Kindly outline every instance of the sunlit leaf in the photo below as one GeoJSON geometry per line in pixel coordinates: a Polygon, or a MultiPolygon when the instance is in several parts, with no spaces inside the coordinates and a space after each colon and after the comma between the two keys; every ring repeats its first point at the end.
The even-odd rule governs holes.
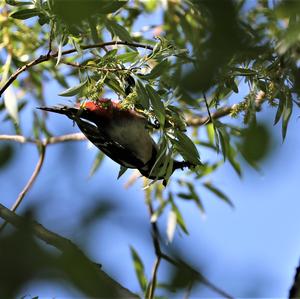
{"type": "Polygon", "coordinates": [[[80,93],[87,84],[88,82],[87,78],[86,80],[75,86],[71,87],[64,91],[59,94],[61,96],[70,97],[80,93]]]}
{"type": "Polygon", "coordinates": [[[130,52],[126,53],[120,54],[115,58],[118,60],[122,61],[123,63],[134,62],[135,60],[139,56],[139,52],[130,52]]]}
{"type": "Polygon", "coordinates": [[[179,131],[175,131],[175,136],[177,137],[178,141],[171,140],[174,142],[179,153],[183,156],[185,160],[190,162],[194,164],[195,165],[201,165],[199,153],[195,145],[189,137],[183,133],[179,131]]]}
{"type": "Polygon", "coordinates": [[[159,63],[155,65],[155,66],[151,71],[149,74],[141,75],[140,76],[142,79],[151,80],[156,78],[164,73],[168,68],[170,64],[169,64],[168,60],[164,60],[159,63]]]}
{"type": "Polygon", "coordinates": [[[137,252],[134,248],[130,246],[131,255],[134,263],[134,266],[137,278],[138,278],[138,281],[142,290],[145,291],[147,287],[147,279],[145,275],[145,272],[143,263],[137,252]]]}
{"type": "Polygon", "coordinates": [[[94,160],[91,168],[90,171],[89,175],[90,177],[94,175],[95,173],[99,168],[100,167],[105,156],[103,153],[104,152],[99,151],[97,154],[96,158],[94,160]]]}
{"type": "Polygon", "coordinates": [[[147,92],[150,99],[151,104],[154,110],[154,112],[161,126],[163,127],[165,122],[165,108],[163,103],[158,94],[151,85],[147,84],[146,87],[147,92]]]}
{"type": "Polygon", "coordinates": [[[173,209],[171,210],[170,210],[168,215],[167,222],[167,229],[166,233],[167,233],[168,242],[172,242],[173,240],[176,229],[177,221],[177,217],[176,213],[173,209]]]}
{"type": "Polygon", "coordinates": [[[4,103],[8,113],[15,122],[17,125],[19,122],[18,107],[17,98],[11,86],[5,91],[4,96],[4,103]]]}
{"type": "Polygon", "coordinates": [[[125,27],[118,24],[118,23],[113,20],[106,20],[106,23],[105,21],[108,30],[115,36],[117,36],[123,41],[132,42],[132,39],[129,32],[127,31],[125,27]]]}

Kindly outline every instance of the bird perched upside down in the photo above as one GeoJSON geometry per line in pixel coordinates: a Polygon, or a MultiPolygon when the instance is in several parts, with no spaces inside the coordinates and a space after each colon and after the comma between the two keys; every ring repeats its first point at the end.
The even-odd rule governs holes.
{"type": "MultiPolygon", "coordinates": [[[[96,102],[89,101],[74,107],[63,106],[45,107],[39,107],[38,109],[56,113],[63,114],[75,121],[82,133],[97,147],[105,154],[123,167],[138,169],[143,176],[153,179],[160,179],[164,176],[158,178],[151,172],[157,159],[157,155],[158,149],[157,145],[151,137],[147,128],[148,121],[143,115],[132,109],[126,109],[122,108],[120,103],[107,99],[101,99],[96,102]]],[[[174,161],[173,166],[173,171],[179,168],[190,167],[191,163],[183,161],[174,161]]]]}

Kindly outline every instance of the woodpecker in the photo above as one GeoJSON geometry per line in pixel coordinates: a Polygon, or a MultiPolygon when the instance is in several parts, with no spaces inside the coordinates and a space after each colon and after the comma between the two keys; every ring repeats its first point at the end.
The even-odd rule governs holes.
{"type": "MultiPolygon", "coordinates": [[[[65,115],[75,122],[84,135],[98,148],[105,154],[113,160],[122,166],[128,168],[138,169],[142,175],[151,179],[162,179],[163,176],[158,178],[151,172],[157,159],[158,147],[152,138],[147,128],[148,122],[147,118],[143,115],[132,109],[126,109],[122,107],[120,103],[109,99],[102,98],[96,102],[88,101],[73,107],[65,106],[43,107],[38,107],[38,109],[65,115]]],[[[190,162],[182,161],[174,161],[173,166],[173,171],[179,168],[190,167],[192,166],[190,162]]]]}

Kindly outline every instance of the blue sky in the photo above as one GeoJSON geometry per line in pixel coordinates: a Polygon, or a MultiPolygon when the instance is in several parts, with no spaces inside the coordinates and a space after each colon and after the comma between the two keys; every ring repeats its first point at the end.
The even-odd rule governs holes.
{"type": "MultiPolygon", "coordinates": [[[[206,210],[206,217],[202,217],[192,203],[177,202],[182,209],[190,232],[189,236],[176,234],[174,242],[197,269],[203,269],[203,273],[214,283],[236,297],[286,297],[291,285],[300,254],[300,240],[298,219],[299,203],[298,175],[300,139],[297,110],[290,122],[286,141],[282,143],[280,126],[270,127],[273,138],[273,151],[269,158],[262,163],[260,173],[244,164],[244,174],[242,180],[237,176],[231,166],[227,163],[211,176],[211,180],[233,200],[235,208],[233,209],[205,191],[201,191],[206,210]]],[[[149,228],[149,222],[140,181],[129,189],[124,189],[124,185],[130,173],[116,181],[119,167],[107,158],[96,175],[89,179],[88,174],[97,150],[88,148],[86,142],[76,143],[54,145],[48,148],[45,162],[40,176],[19,210],[21,212],[29,205],[36,204],[39,208],[37,219],[48,228],[64,235],[82,246],[93,260],[102,264],[104,269],[121,283],[134,291],[139,290],[130,256],[129,245],[134,246],[143,260],[148,275],[150,275],[154,259],[149,228]],[[114,212],[98,219],[85,231],[80,230],[80,221],[87,213],[104,204],[108,200],[118,208],[114,212]]],[[[0,193],[1,203],[10,206],[30,176],[38,157],[33,145],[16,145],[17,156],[11,167],[0,172],[0,193]]],[[[42,297],[51,296],[62,297],[77,293],[59,285],[37,281],[23,288],[19,295],[29,294],[42,297]]],[[[49,128],[56,135],[79,131],[67,118],[51,115],[48,119],[49,128]]],[[[47,83],[45,93],[49,105],[61,102],[57,94],[62,90],[52,83],[47,83]]],[[[275,110],[266,106],[258,119],[269,124],[273,123],[275,110]]],[[[30,103],[22,117],[24,123],[30,123],[29,115],[36,105],[33,99],[28,99],[30,103]]],[[[209,290],[196,288],[192,294],[196,297],[200,296],[211,297],[216,295],[209,290]]],[[[166,280],[169,268],[163,265],[159,273],[159,278],[166,280]]],[[[2,123],[0,129],[0,134],[12,132],[8,123],[2,123]]],[[[163,232],[166,226],[166,219],[164,215],[158,222],[163,232]]],[[[31,128],[25,127],[25,134],[30,136],[31,128]]],[[[140,26],[145,22],[141,19],[140,26]]]]}

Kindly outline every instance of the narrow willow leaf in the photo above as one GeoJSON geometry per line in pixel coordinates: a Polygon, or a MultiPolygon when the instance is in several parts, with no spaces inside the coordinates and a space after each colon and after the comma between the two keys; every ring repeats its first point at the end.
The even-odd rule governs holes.
{"type": "Polygon", "coordinates": [[[284,140],[286,136],[287,128],[290,117],[292,113],[293,104],[291,96],[290,97],[286,97],[285,102],[284,109],[283,107],[282,125],[282,134],[283,140],[284,140]]]}
{"type": "Polygon", "coordinates": [[[119,49],[113,49],[107,52],[106,53],[103,57],[103,59],[107,59],[112,57],[115,58],[117,54],[118,50],[119,49]]]}
{"type": "MultiPolygon", "coordinates": [[[[175,141],[176,150],[177,149],[179,153],[183,156],[185,160],[190,162],[194,164],[195,165],[199,165],[201,164],[198,150],[193,142],[188,136],[183,133],[179,131],[175,131],[175,135],[179,142],[175,141]]],[[[174,142],[174,140],[171,141],[174,142]]]]}
{"type": "Polygon", "coordinates": [[[176,220],[179,226],[182,230],[184,233],[188,235],[189,233],[186,226],[183,218],[181,213],[180,212],[180,211],[176,205],[174,201],[171,201],[172,206],[172,210],[176,215],[176,220]]]}
{"type": "Polygon", "coordinates": [[[81,91],[82,91],[82,90],[88,82],[87,78],[86,80],[75,86],[71,87],[64,91],[59,94],[59,96],[62,96],[69,97],[73,96],[77,94],[81,91]]]}
{"type": "Polygon", "coordinates": [[[159,217],[163,212],[165,209],[165,208],[169,203],[169,201],[165,200],[164,200],[156,210],[151,216],[150,222],[151,220],[152,224],[154,222],[156,222],[159,217]]]}
{"type": "Polygon", "coordinates": [[[173,210],[170,210],[168,215],[167,222],[167,232],[166,230],[168,242],[172,243],[175,234],[177,222],[177,216],[176,212],[172,209],[173,210]]]}
{"type": "Polygon", "coordinates": [[[121,62],[126,63],[131,62],[131,63],[135,61],[139,55],[139,52],[133,51],[135,52],[130,52],[121,54],[116,57],[116,59],[119,61],[123,61],[121,62]]]}
{"type": "Polygon", "coordinates": [[[284,103],[283,99],[279,99],[279,102],[276,114],[275,116],[274,125],[276,125],[280,119],[283,112],[284,104],[284,103]]]}
{"type": "Polygon", "coordinates": [[[227,157],[227,153],[229,145],[229,136],[226,131],[223,127],[218,127],[217,130],[220,142],[223,155],[223,157],[224,161],[225,161],[227,157]]]}
{"type": "Polygon", "coordinates": [[[236,150],[229,144],[228,145],[227,156],[228,160],[238,175],[241,177],[242,175],[241,167],[237,160],[236,161],[237,154],[236,150]]]}
{"type": "Polygon", "coordinates": [[[164,60],[162,61],[156,65],[154,67],[149,74],[139,76],[143,79],[150,80],[154,79],[158,77],[165,72],[167,68],[168,68],[170,64],[169,64],[168,60],[164,60]]]}
{"type": "Polygon", "coordinates": [[[206,129],[209,142],[212,145],[214,145],[215,138],[215,134],[214,127],[213,123],[209,123],[211,124],[206,125],[206,129]]]}
{"type": "Polygon", "coordinates": [[[136,250],[131,246],[130,247],[131,254],[133,261],[135,270],[138,281],[142,290],[145,291],[147,287],[147,279],[145,275],[145,272],[143,263],[136,250]]]}
{"type": "Polygon", "coordinates": [[[148,110],[150,105],[150,99],[146,89],[142,83],[138,79],[137,82],[136,88],[139,102],[142,106],[144,109],[148,110]]]}
{"type": "Polygon", "coordinates": [[[230,199],[222,192],[210,183],[209,182],[205,182],[207,183],[204,183],[204,186],[218,197],[228,204],[232,207],[234,207],[234,206],[230,199]]]}
{"type": "Polygon", "coordinates": [[[250,76],[255,75],[258,73],[255,70],[242,68],[240,68],[236,67],[231,69],[234,71],[234,75],[237,76],[250,76]]]}
{"type": "Polygon", "coordinates": [[[110,76],[108,77],[106,77],[104,82],[106,82],[104,83],[118,94],[121,94],[122,96],[126,96],[124,89],[121,87],[120,82],[116,79],[110,76]]]}
{"type": "Polygon", "coordinates": [[[161,164],[162,164],[165,159],[165,157],[167,150],[167,143],[165,139],[163,139],[159,148],[158,152],[156,156],[157,156],[156,160],[150,172],[149,176],[153,175],[155,176],[159,176],[159,172],[161,164]]]}
{"type": "Polygon", "coordinates": [[[58,46],[58,52],[56,66],[58,65],[61,59],[62,55],[63,40],[63,38],[61,38],[61,39],[58,46]]]}
{"type": "Polygon", "coordinates": [[[119,9],[123,6],[129,1],[125,0],[101,0],[99,4],[100,6],[101,4],[101,11],[99,11],[99,13],[104,14],[108,14],[116,12],[119,9]]]}
{"type": "Polygon", "coordinates": [[[32,2],[28,1],[22,1],[10,0],[6,0],[6,3],[12,6],[21,6],[28,5],[32,5],[32,2]]]}
{"type": "Polygon", "coordinates": [[[132,42],[132,39],[129,32],[124,27],[120,25],[116,22],[112,20],[106,20],[107,29],[114,35],[119,37],[121,40],[129,42],[132,42]]]}
{"type": "Polygon", "coordinates": [[[18,107],[17,98],[11,86],[5,91],[4,96],[4,104],[7,111],[10,116],[14,121],[17,124],[19,124],[19,122],[18,107]]]}
{"type": "Polygon", "coordinates": [[[94,175],[96,171],[97,171],[102,163],[103,160],[105,156],[104,156],[103,152],[99,152],[94,160],[93,164],[89,173],[89,175],[90,177],[94,175]]]}
{"type": "Polygon", "coordinates": [[[31,18],[39,15],[40,13],[41,12],[37,9],[33,8],[31,9],[22,9],[14,12],[10,14],[10,17],[17,19],[19,19],[23,20],[31,18]]]}
{"type": "Polygon", "coordinates": [[[190,194],[192,197],[192,199],[196,204],[200,211],[204,214],[205,214],[205,210],[201,200],[195,189],[194,185],[192,183],[188,182],[186,183],[188,188],[190,192],[190,194]]]}
{"type": "Polygon", "coordinates": [[[165,108],[163,103],[160,98],[160,97],[156,91],[148,84],[147,83],[146,88],[147,92],[149,96],[151,104],[153,108],[155,114],[161,126],[163,127],[165,122],[165,108]]]}

